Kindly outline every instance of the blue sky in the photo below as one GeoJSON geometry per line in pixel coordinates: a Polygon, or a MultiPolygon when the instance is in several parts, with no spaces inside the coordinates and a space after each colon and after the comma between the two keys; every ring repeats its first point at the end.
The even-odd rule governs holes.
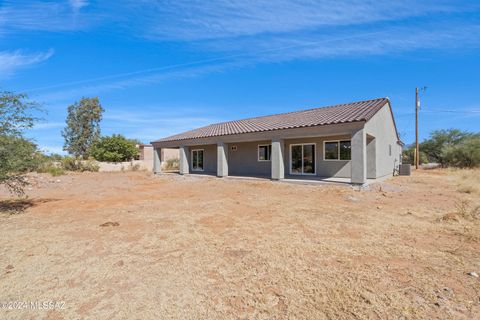
{"type": "Polygon", "coordinates": [[[45,1],[0,0],[0,89],[28,93],[32,99],[43,103],[48,115],[29,134],[42,148],[51,152],[61,152],[63,142],[60,132],[64,126],[67,106],[83,97],[98,96],[106,110],[102,124],[102,134],[120,133],[146,142],[210,123],[380,97],[390,97],[401,138],[409,144],[414,138],[414,90],[416,86],[428,86],[427,91],[421,96],[422,106],[420,117],[422,140],[431,130],[452,127],[473,131],[479,131],[480,109],[480,3],[476,1],[460,1],[320,0],[316,1],[262,0],[161,1],[145,0],[93,1],[84,0],[45,1]]]}

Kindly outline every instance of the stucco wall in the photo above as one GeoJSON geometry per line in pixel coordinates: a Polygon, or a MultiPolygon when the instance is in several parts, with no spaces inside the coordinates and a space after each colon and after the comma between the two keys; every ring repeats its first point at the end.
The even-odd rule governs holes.
{"type": "MultiPolygon", "coordinates": [[[[261,176],[270,177],[271,173],[271,161],[258,161],[258,145],[269,144],[272,142],[267,140],[241,143],[232,143],[228,144],[228,159],[229,175],[234,176],[261,176]],[[232,146],[236,146],[236,151],[232,150],[232,146]]],[[[312,138],[292,139],[284,140],[285,150],[284,162],[285,166],[285,175],[290,177],[301,178],[303,175],[290,175],[290,147],[292,144],[305,143],[316,143],[316,176],[323,177],[343,177],[348,178],[351,174],[350,161],[344,160],[323,160],[324,147],[323,147],[324,141],[337,140],[350,140],[350,135],[342,135],[340,136],[320,137],[312,138]]],[[[205,173],[214,173],[216,170],[216,161],[216,152],[213,146],[200,146],[194,148],[205,149],[204,161],[205,173]]],[[[189,159],[190,167],[192,161],[189,159]]]]}
{"type": "Polygon", "coordinates": [[[365,124],[365,129],[368,134],[375,137],[375,146],[376,176],[377,178],[393,174],[393,169],[399,165],[401,148],[399,146],[397,142],[398,139],[389,105],[387,103],[376,115],[365,124]],[[389,146],[391,146],[391,155],[389,152],[389,146]]]}
{"type": "Polygon", "coordinates": [[[316,143],[316,148],[315,154],[316,156],[316,176],[323,177],[342,177],[349,178],[351,175],[351,170],[350,161],[346,160],[324,160],[324,141],[339,140],[351,140],[351,135],[341,135],[339,136],[319,137],[315,138],[293,139],[285,140],[285,176],[298,178],[303,176],[301,175],[290,175],[290,169],[291,165],[290,160],[290,149],[292,144],[309,143],[316,143]]]}
{"type": "Polygon", "coordinates": [[[188,148],[188,152],[187,156],[189,167],[189,172],[194,173],[217,174],[217,145],[200,145],[198,146],[192,146],[188,148]],[[204,149],[204,171],[193,171],[191,158],[192,156],[192,151],[198,149],[204,149]]]}
{"type": "Polygon", "coordinates": [[[228,159],[229,175],[248,176],[263,176],[270,177],[271,173],[271,161],[258,161],[258,145],[263,144],[271,144],[271,141],[265,140],[265,141],[237,143],[232,143],[228,144],[228,159]],[[236,151],[232,150],[232,146],[236,146],[236,151]]]}

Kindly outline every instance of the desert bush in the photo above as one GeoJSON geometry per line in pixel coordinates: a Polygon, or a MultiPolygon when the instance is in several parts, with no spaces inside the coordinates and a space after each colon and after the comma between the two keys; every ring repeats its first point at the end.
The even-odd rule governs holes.
{"type": "Polygon", "coordinates": [[[135,158],[138,154],[138,150],[136,147],[136,141],[128,139],[121,135],[115,135],[102,137],[93,143],[93,144],[88,153],[98,161],[115,162],[120,162],[129,161],[135,158]]]}
{"type": "Polygon", "coordinates": [[[37,149],[33,143],[21,137],[7,136],[0,135],[0,183],[6,186],[8,190],[14,194],[21,195],[24,193],[24,187],[28,184],[24,176],[27,173],[35,170],[38,164],[37,149]]]}
{"type": "Polygon", "coordinates": [[[57,176],[65,174],[65,169],[62,167],[61,162],[59,162],[48,160],[50,161],[45,161],[38,166],[36,170],[36,172],[41,173],[48,173],[52,175],[53,176],[57,176]]]}
{"type": "Polygon", "coordinates": [[[174,159],[170,159],[166,160],[165,169],[168,170],[178,170],[179,168],[179,159],[177,158],[172,158],[174,159]]]}
{"type": "Polygon", "coordinates": [[[442,148],[442,161],[444,166],[451,166],[463,168],[471,168],[480,166],[480,135],[476,135],[465,138],[457,144],[453,145],[448,145],[442,148]]]}
{"type": "MultiPolygon", "coordinates": [[[[403,150],[402,159],[402,163],[414,165],[415,163],[414,164],[415,155],[414,157],[415,151],[415,146],[414,144],[403,150]]],[[[420,164],[425,164],[429,162],[426,153],[422,151],[421,147],[420,150],[420,158],[419,160],[420,164]]]]}
{"type": "Polygon", "coordinates": [[[62,159],[61,163],[64,170],[69,171],[86,172],[84,171],[97,172],[99,171],[99,166],[96,162],[96,161],[92,159],[86,160],[82,160],[71,157],[66,157],[62,159]]]}
{"type": "Polygon", "coordinates": [[[36,103],[28,100],[27,94],[17,94],[5,91],[0,91],[0,184],[4,185],[12,194],[22,195],[24,192],[24,187],[29,183],[25,178],[25,174],[34,170],[37,164],[37,157],[38,151],[36,145],[24,137],[24,131],[33,127],[38,118],[33,115],[41,111],[40,106],[36,103]]]}

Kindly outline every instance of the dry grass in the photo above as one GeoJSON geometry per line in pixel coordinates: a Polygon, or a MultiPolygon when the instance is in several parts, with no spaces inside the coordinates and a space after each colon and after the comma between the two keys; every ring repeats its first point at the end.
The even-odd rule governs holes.
{"type": "Polygon", "coordinates": [[[444,170],[416,171],[412,177],[397,177],[362,192],[348,187],[292,185],[272,182],[172,176],[153,177],[140,172],[71,174],[63,177],[59,183],[41,184],[29,192],[30,198],[37,200],[55,198],[56,201],[39,202],[21,215],[0,216],[0,271],[0,301],[18,300],[29,301],[60,300],[66,303],[66,310],[39,311],[29,310],[0,310],[0,318],[17,319],[127,319],[416,319],[473,319],[480,314],[480,280],[467,274],[472,271],[480,272],[480,223],[458,212],[480,206],[478,197],[458,191],[459,172],[444,170]],[[440,219],[448,213],[457,214],[456,222],[440,219]]]}
{"type": "Polygon", "coordinates": [[[458,191],[464,193],[476,195],[480,195],[480,169],[449,169],[456,182],[458,186],[458,191]]]}

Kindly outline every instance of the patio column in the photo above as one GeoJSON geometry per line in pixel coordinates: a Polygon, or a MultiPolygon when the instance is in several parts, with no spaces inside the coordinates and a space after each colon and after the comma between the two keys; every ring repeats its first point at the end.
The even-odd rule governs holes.
{"type": "Polygon", "coordinates": [[[284,174],[285,170],[284,165],[284,143],[283,139],[276,139],[272,141],[271,166],[271,179],[276,180],[280,180],[284,179],[284,174]]]}
{"type": "Polygon", "coordinates": [[[363,128],[353,134],[351,140],[351,183],[356,184],[364,184],[366,181],[367,171],[367,167],[366,138],[366,134],[363,128]]]}
{"type": "Polygon", "coordinates": [[[161,173],[161,148],[154,148],[153,153],[153,172],[156,173],[161,173]]]}
{"type": "Polygon", "coordinates": [[[179,172],[181,175],[190,173],[189,172],[189,166],[187,154],[188,154],[188,147],[184,146],[183,146],[179,148],[179,172]]]}
{"type": "Polygon", "coordinates": [[[226,144],[220,141],[217,145],[217,176],[220,177],[224,177],[228,176],[228,168],[227,149],[228,151],[226,144]]]}

